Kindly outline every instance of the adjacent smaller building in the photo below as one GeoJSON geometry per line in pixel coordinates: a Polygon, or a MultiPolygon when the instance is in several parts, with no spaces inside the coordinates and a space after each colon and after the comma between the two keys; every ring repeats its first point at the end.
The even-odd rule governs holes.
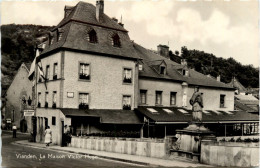
{"type": "Polygon", "coordinates": [[[22,63],[15,76],[12,82],[6,92],[5,97],[6,102],[5,109],[5,120],[8,128],[11,128],[11,125],[15,124],[19,130],[20,129],[23,132],[30,132],[31,130],[31,117],[25,117],[24,114],[24,110],[32,108],[31,106],[32,102],[32,83],[28,78],[30,63],[22,63]]]}

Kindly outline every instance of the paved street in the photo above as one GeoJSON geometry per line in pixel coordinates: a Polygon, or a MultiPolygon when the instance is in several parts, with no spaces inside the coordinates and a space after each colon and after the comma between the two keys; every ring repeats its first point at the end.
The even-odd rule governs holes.
{"type": "Polygon", "coordinates": [[[17,138],[13,139],[11,132],[2,132],[2,167],[138,167],[138,165],[103,159],[84,155],[73,154],[64,152],[55,151],[48,149],[41,149],[24,146],[15,145],[11,143],[18,140],[23,140],[28,139],[29,135],[17,134],[17,138]]]}

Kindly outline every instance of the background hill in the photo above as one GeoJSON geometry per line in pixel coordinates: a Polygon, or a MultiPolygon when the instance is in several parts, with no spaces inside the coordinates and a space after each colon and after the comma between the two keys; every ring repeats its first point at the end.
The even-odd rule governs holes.
{"type": "Polygon", "coordinates": [[[22,62],[29,63],[33,62],[34,56],[34,46],[42,40],[42,36],[46,35],[53,27],[36,25],[22,25],[10,24],[8,25],[2,25],[1,28],[1,80],[2,92],[3,92],[7,89],[16,73],[22,62]]]}
{"type": "MultiPolygon", "coordinates": [[[[33,61],[34,57],[34,46],[44,39],[40,38],[45,36],[54,26],[26,25],[22,25],[11,24],[7,25],[1,25],[1,54],[2,58],[1,67],[1,77],[2,93],[7,89],[16,73],[22,62],[29,63],[33,61]]],[[[226,83],[230,82],[233,76],[237,77],[242,84],[246,87],[259,88],[259,69],[255,68],[251,65],[243,65],[232,58],[225,59],[221,58],[217,58],[215,55],[207,53],[203,51],[195,50],[190,50],[183,46],[180,53],[176,50],[174,54],[171,50],[169,54],[172,60],[180,63],[180,59],[183,58],[187,59],[188,66],[206,75],[209,74],[216,78],[219,73],[221,76],[221,81],[226,83]]]]}
{"type": "MultiPolygon", "coordinates": [[[[229,83],[231,81],[232,77],[236,77],[240,82],[242,84],[246,87],[249,88],[258,88],[259,86],[259,68],[255,68],[251,65],[243,65],[232,58],[225,59],[221,57],[217,57],[211,53],[207,53],[203,51],[195,50],[190,50],[186,47],[184,46],[181,50],[181,54],[177,51],[174,52],[174,54],[171,50],[169,54],[171,59],[179,63],[180,63],[181,58],[182,58],[186,59],[188,63],[188,67],[193,68],[197,71],[206,75],[210,74],[212,76],[216,78],[219,75],[221,75],[221,81],[225,83],[229,83]]],[[[250,56],[248,56],[248,59],[250,59],[250,56]]]]}

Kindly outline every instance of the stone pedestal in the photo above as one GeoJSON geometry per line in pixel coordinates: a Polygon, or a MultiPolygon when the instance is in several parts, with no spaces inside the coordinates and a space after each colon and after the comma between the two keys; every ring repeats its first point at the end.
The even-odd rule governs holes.
{"type": "Polygon", "coordinates": [[[176,130],[177,135],[179,144],[178,146],[178,150],[172,151],[178,154],[178,156],[180,156],[188,158],[198,162],[200,161],[200,153],[201,141],[216,141],[216,138],[213,132],[209,130],[202,125],[201,126],[194,124],[192,124],[182,130],[176,130]]]}

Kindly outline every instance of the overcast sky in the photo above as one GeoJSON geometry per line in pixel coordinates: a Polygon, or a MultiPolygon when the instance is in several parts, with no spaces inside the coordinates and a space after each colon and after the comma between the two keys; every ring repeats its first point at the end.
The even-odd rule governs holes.
{"type": "MultiPolygon", "coordinates": [[[[108,16],[120,19],[121,15],[126,28],[129,32],[130,38],[140,45],[150,49],[156,49],[158,44],[169,44],[170,50],[174,51],[176,50],[180,51],[182,46],[187,46],[188,49],[193,49],[202,50],[209,53],[212,53],[218,57],[222,57],[227,58],[232,57],[243,64],[252,64],[257,68],[259,64],[259,30],[258,32],[259,6],[259,0],[243,1],[232,0],[228,1],[216,1],[203,0],[193,1],[152,0],[134,1],[114,0],[112,1],[105,1],[105,12],[108,16]]],[[[8,24],[12,23],[19,24],[57,25],[64,15],[64,5],[76,5],[78,1],[1,1],[1,24],[8,24]]],[[[95,4],[95,0],[87,0],[86,2],[95,4]]]]}

